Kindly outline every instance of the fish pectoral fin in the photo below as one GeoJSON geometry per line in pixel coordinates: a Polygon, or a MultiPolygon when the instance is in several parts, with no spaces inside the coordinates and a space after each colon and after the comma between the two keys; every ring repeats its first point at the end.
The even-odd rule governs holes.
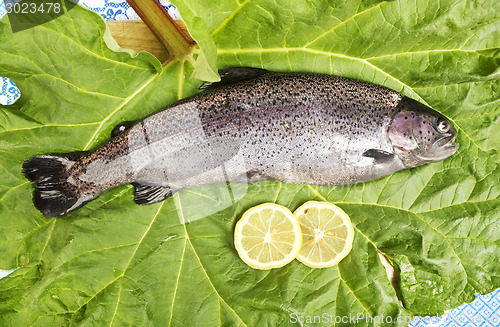
{"type": "Polygon", "coordinates": [[[200,90],[212,89],[221,86],[249,79],[268,73],[270,72],[264,69],[248,67],[232,67],[220,70],[219,69],[219,73],[221,80],[217,82],[206,82],[199,87],[200,90]]]}
{"type": "Polygon", "coordinates": [[[170,187],[166,186],[151,185],[147,185],[138,183],[131,183],[134,187],[134,202],[138,204],[150,204],[162,201],[173,195],[173,193],[170,187]]]}
{"type": "Polygon", "coordinates": [[[386,151],[377,149],[367,149],[362,155],[366,157],[374,158],[376,163],[382,163],[387,162],[393,160],[393,159],[395,155],[386,151]]]}
{"type": "Polygon", "coordinates": [[[111,132],[111,136],[112,138],[117,136],[121,134],[127,130],[136,123],[132,121],[123,121],[115,126],[111,132]]]}

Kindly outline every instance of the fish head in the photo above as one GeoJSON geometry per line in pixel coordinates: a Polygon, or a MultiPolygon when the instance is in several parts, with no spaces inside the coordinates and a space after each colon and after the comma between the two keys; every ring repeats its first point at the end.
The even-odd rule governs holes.
{"type": "Polygon", "coordinates": [[[388,135],[395,152],[402,161],[406,167],[415,167],[427,163],[440,161],[445,159],[452,155],[457,151],[460,144],[453,142],[457,133],[451,122],[441,114],[409,98],[403,98],[398,106],[399,109],[393,118],[389,126],[388,135]]]}

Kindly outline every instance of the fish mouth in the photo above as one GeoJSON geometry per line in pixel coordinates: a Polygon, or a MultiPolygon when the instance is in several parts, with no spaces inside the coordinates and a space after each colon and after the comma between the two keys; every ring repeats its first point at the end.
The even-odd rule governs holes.
{"type": "Polygon", "coordinates": [[[435,161],[440,161],[445,159],[456,153],[459,147],[459,144],[452,141],[455,139],[455,135],[450,134],[442,137],[435,141],[424,155],[419,155],[419,158],[423,160],[432,162],[435,161]]]}
{"type": "Polygon", "coordinates": [[[440,138],[433,143],[431,147],[434,148],[452,147],[456,147],[457,150],[459,145],[459,144],[453,141],[455,137],[454,135],[448,134],[450,135],[446,135],[440,138]]]}

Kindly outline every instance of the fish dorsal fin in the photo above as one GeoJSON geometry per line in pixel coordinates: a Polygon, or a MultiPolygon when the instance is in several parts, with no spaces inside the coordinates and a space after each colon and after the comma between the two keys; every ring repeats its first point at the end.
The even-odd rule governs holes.
{"type": "Polygon", "coordinates": [[[225,69],[219,70],[219,74],[221,78],[221,80],[217,82],[206,82],[200,86],[200,89],[203,90],[216,88],[225,85],[230,84],[244,80],[250,79],[270,72],[264,69],[248,67],[231,67],[225,69]]]}
{"type": "Polygon", "coordinates": [[[148,185],[137,183],[131,183],[134,187],[134,202],[138,204],[150,204],[163,201],[169,197],[172,196],[172,192],[171,188],[166,186],[148,185]]]}

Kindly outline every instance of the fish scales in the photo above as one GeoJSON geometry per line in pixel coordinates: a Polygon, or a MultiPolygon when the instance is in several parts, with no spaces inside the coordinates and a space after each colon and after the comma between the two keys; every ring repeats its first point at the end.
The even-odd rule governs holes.
{"type": "Polygon", "coordinates": [[[273,180],[290,183],[322,185],[342,185],[370,181],[409,167],[436,160],[427,158],[424,163],[422,150],[441,157],[433,152],[445,147],[446,157],[456,152],[456,144],[450,141],[457,134],[449,129],[442,133],[436,130],[437,124],[448,123],[441,115],[393,90],[378,85],[342,77],[303,73],[264,73],[252,78],[213,88],[181,101],[138,122],[100,147],[77,158],[66,158],[67,172],[71,192],[79,191],[76,202],[59,214],[64,214],[84,204],[110,188],[128,183],[141,188],[135,195],[147,197],[144,203],[156,202],[181,189],[224,181],[257,182],[264,180],[273,180]],[[434,128],[425,130],[433,133],[433,141],[413,136],[414,130],[422,132],[425,123],[434,128]]]}
{"type": "MultiPolygon", "coordinates": [[[[297,74],[293,75],[273,74],[221,88],[201,94],[185,102],[181,102],[178,106],[194,106],[189,109],[197,111],[193,116],[200,119],[205,137],[210,141],[223,139],[238,144],[245,159],[246,169],[250,171],[261,171],[266,178],[285,182],[329,185],[351,183],[367,170],[359,162],[365,160],[371,163],[372,159],[363,157],[358,150],[355,157],[350,149],[359,149],[362,144],[366,149],[373,148],[389,149],[380,136],[384,133],[383,124],[402,96],[398,93],[376,85],[345,78],[308,74],[297,74]],[[353,170],[349,165],[356,165],[353,170]]],[[[150,130],[166,132],[159,139],[171,137],[179,131],[164,123],[169,119],[175,124],[189,120],[194,117],[181,116],[172,120],[172,114],[168,110],[145,121],[150,130]]],[[[193,140],[190,131],[199,136],[199,131],[195,129],[181,128],[180,133],[186,135],[185,143],[193,140]]],[[[229,158],[234,153],[229,153],[225,156],[229,158]]],[[[184,187],[191,187],[194,185],[180,185],[184,187]]]]}
{"type": "MultiPolygon", "coordinates": [[[[286,181],[291,167],[279,167],[317,155],[318,151],[328,152],[330,159],[337,157],[343,167],[350,156],[344,157],[345,149],[350,148],[357,142],[363,142],[365,146],[370,146],[366,138],[382,133],[382,124],[390,109],[394,107],[399,97],[398,93],[375,85],[337,77],[332,83],[325,85],[325,81],[313,79],[319,75],[300,75],[284,81],[277,73],[273,78],[258,78],[245,83],[239,88],[227,86],[212,92],[207,92],[177,105],[175,110],[171,108],[146,119],[123,136],[117,157],[137,151],[145,150],[153,144],[166,139],[177,140],[182,145],[205,140],[222,139],[238,143],[242,148],[249,170],[275,168],[277,172],[267,171],[267,175],[277,180],[286,181]],[[368,87],[363,91],[376,95],[368,98],[356,96],[354,92],[355,84],[368,87]],[[307,90],[308,85],[315,85],[320,83],[324,84],[307,90]],[[199,131],[200,121],[203,128],[203,134],[199,131]],[[278,92],[278,85],[282,91],[278,92]]],[[[330,165],[338,182],[319,176],[319,180],[310,177],[305,183],[324,184],[348,182],[330,165]]],[[[160,168],[153,178],[166,180],[165,171],[160,168]]],[[[381,148],[380,137],[372,137],[372,147],[381,148]]],[[[91,181],[95,184],[104,179],[99,175],[91,181]]],[[[91,154],[89,161],[96,163],[96,157],[91,154]]],[[[136,170],[131,167],[121,170],[129,172],[136,170]]],[[[120,176],[114,176],[113,180],[125,180],[120,176]]],[[[138,178],[138,182],[152,182],[144,179],[138,178]]],[[[109,174],[109,170],[99,169],[104,174],[109,174]]],[[[103,188],[110,188],[107,183],[103,188]]],[[[117,147],[114,143],[110,148],[117,147]]],[[[152,155],[151,160],[158,156],[152,155]]],[[[309,164],[306,169],[311,169],[309,164]]]]}

